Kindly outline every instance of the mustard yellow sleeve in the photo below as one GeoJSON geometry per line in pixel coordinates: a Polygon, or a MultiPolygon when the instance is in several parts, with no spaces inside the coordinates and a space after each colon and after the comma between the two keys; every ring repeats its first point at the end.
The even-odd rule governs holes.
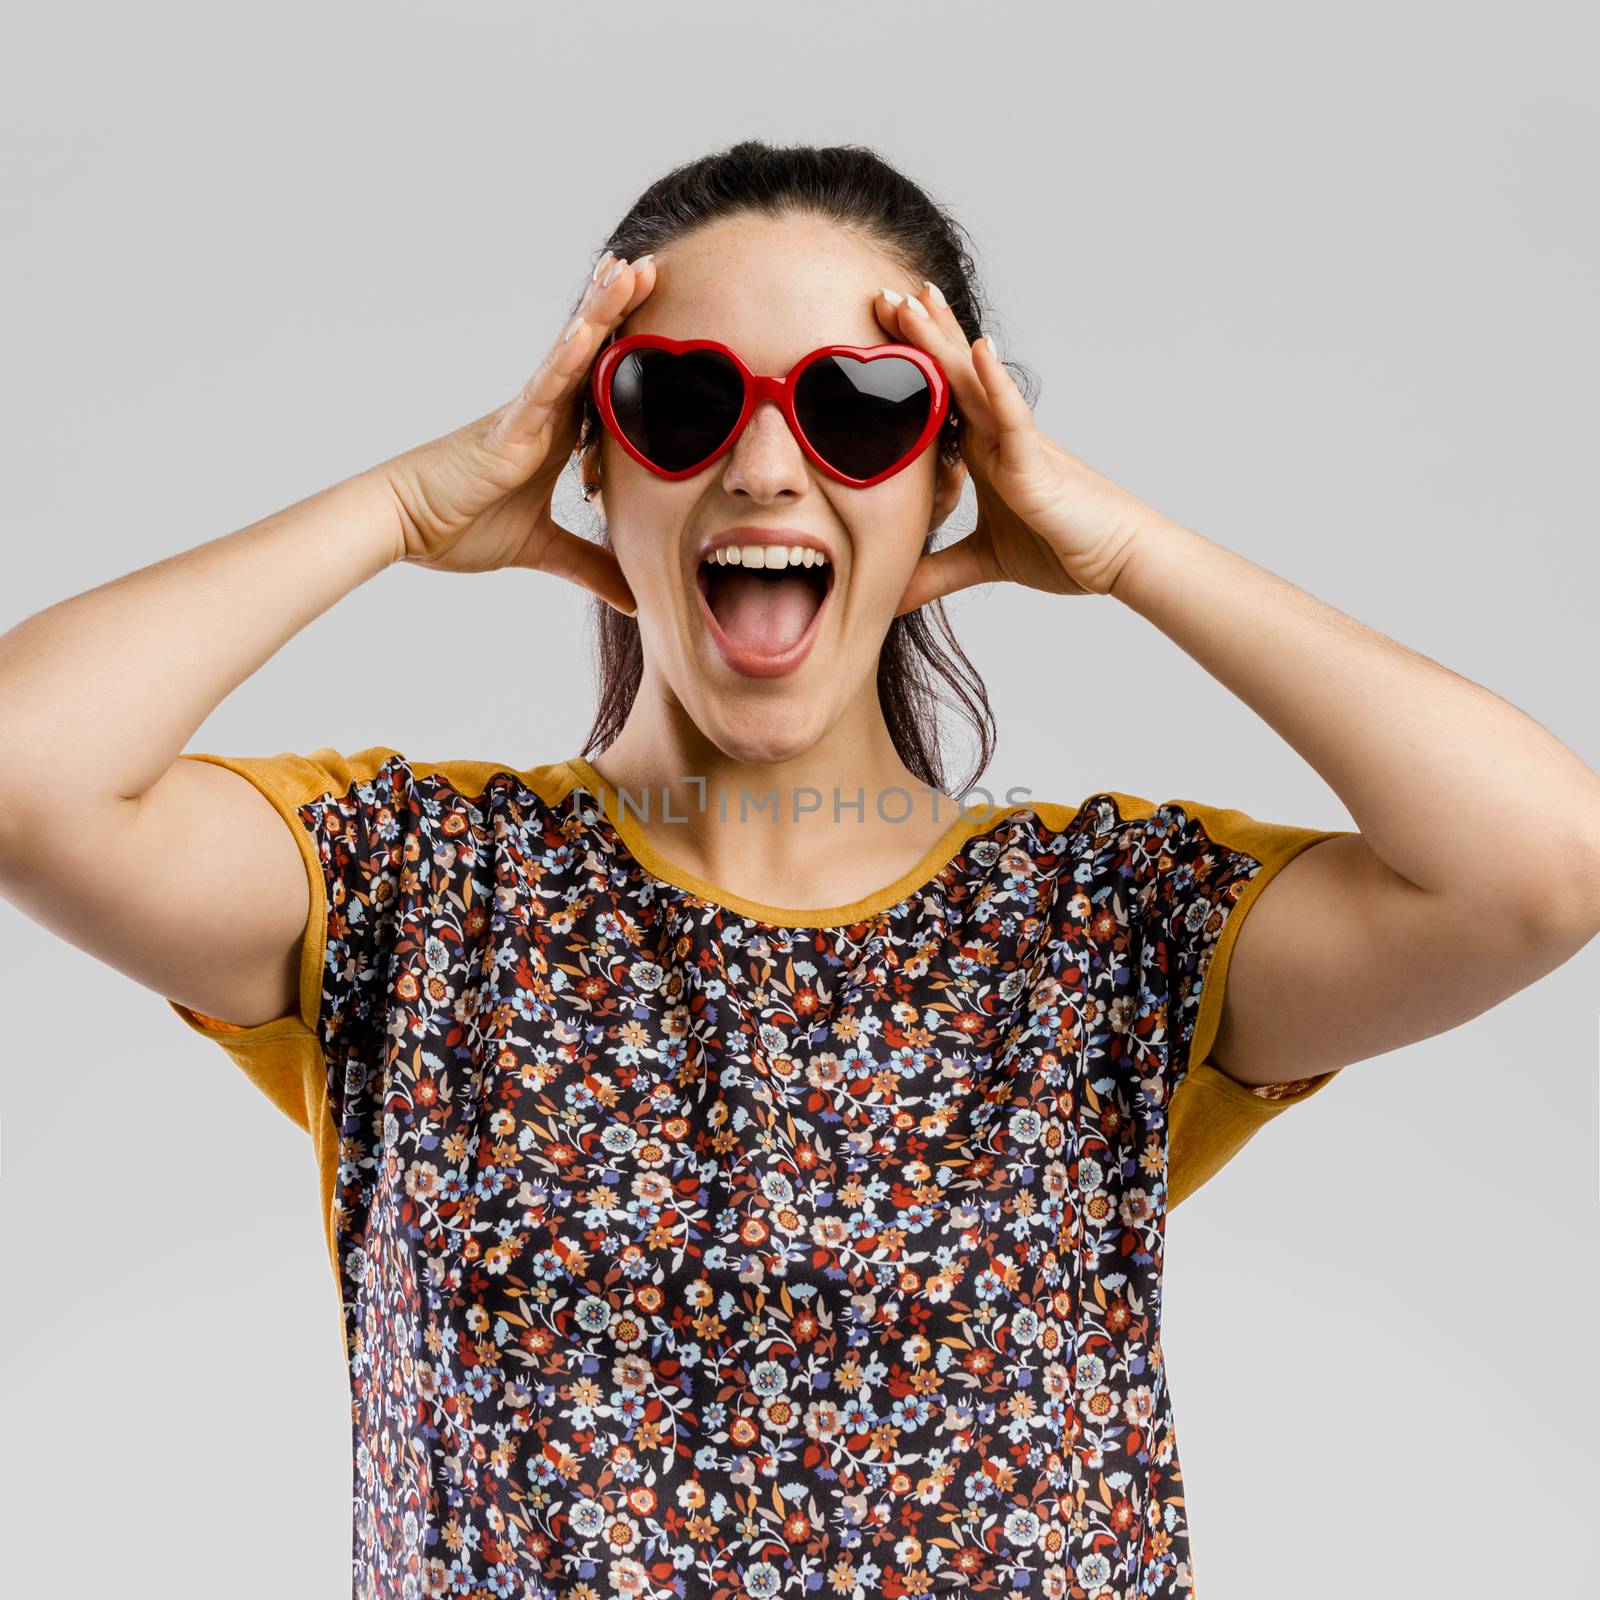
{"type": "Polygon", "coordinates": [[[1321,829],[1259,820],[1242,811],[1177,799],[1154,805],[1131,795],[1112,795],[1123,818],[1143,823],[1135,844],[1131,875],[1142,937],[1138,959],[1143,1009],[1153,1017],[1151,1037],[1170,1087],[1167,1123],[1167,1204],[1169,1211],[1221,1169],[1265,1123],[1322,1090],[1340,1069],[1255,1088],[1233,1078],[1208,1057],[1219,1027],[1231,954],[1246,916],[1280,871],[1303,850],[1353,830],[1321,829]]]}
{"type": "Polygon", "coordinates": [[[391,823],[395,808],[404,803],[406,763],[389,747],[374,747],[347,756],[331,748],[259,758],[185,752],[179,759],[212,762],[242,775],[268,799],[290,830],[304,864],[311,896],[302,946],[297,1009],[280,1017],[246,1027],[206,1014],[165,996],[167,1004],[190,1030],[216,1043],[274,1105],[312,1138],[320,1175],[327,1247],[334,1258],[333,1208],[338,1160],[342,1083],[329,1080],[327,1045],[334,1032],[371,997],[367,992],[381,979],[382,906],[393,901],[384,833],[400,831],[391,823]],[[329,962],[330,936],[337,945],[329,962]]]}
{"type": "Polygon", "coordinates": [[[1285,1083],[1252,1087],[1235,1080],[1214,1063],[1207,1060],[1185,1074],[1168,1107],[1168,1211],[1181,1202],[1217,1173],[1262,1126],[1291,1106],[1300,1104],[1327,1085],[1341,1068],[1285,1083]]]}

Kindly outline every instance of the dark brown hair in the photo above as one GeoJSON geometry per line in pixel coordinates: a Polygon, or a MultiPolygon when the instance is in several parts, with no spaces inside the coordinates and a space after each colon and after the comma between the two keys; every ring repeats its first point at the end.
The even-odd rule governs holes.
{"type": "MultiPolygon", "coordinates": [[[[627,260],[659,249],[697,228],[739,214],[818,216],[860,233],[914,276],[937,283],[970,343],[984,332],[986,317],[966,228],[915,183],[866,146],[773,146],[759,139],[747,139],[674,168],[645,189],[613,229],[602,247],[627,260]]],[[[880,705],[899,757],[921,783],[946,789],[939,705],[950,704],[975,731],[979,746],[973,770],[953,792],[962,794],[986,769],[995,745],[994,717],[982,679],[956,640],[941,600],[892,619],[880,652],[876,676],[880,705]]],[[[598,709],[580,754],[600,754],[619,734],[642,681],[642,650],[636,620],[596,598],[598,709]]],[[[596,485],[602,425],[591,395],[584,391],[577,449],[583,459],[586,498],[596,485]]],[[[938,439],[938,460],[947,467],[959,460],[958,419],[938,439]]],[[[1008,361],[1024,397],[1032,404],[1038,386],[1027,368],[1008,361]]],[[[931,551],[938,530],[932,530],[923,548],[931,551]]]]}

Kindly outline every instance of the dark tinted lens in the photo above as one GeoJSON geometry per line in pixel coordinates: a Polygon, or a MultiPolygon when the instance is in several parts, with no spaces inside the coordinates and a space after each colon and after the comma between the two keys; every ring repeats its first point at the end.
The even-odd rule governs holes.
{"type": "Polygon", "coordinates": [[[714,351],[693,351],[679,354],[645,347],[630,352],[617,363],[611,377],[611,403],[623,436],[645,457],[667,471],[683,471],[704,460],[729,437],[742,407],[743,390],[739,372],[728,358],[714,351]]]}
{"type": "Polygon", "coordinates": [[[819,358],[807,367],[796,384],[795,407],[802,429],[817,452],[837,470],[853,478],[871,478],[900,460],[912,448],[928,420],[933,395],[921,370],[909,359],[887,356],[868,361],[837,355],[819,358]]]}

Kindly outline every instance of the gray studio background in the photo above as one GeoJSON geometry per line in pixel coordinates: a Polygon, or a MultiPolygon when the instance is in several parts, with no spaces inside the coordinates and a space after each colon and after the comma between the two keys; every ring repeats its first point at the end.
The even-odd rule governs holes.
{"type": "MultiPolygon", "coordinates": [[[[1514,702],[1597,766],[1595,702],[1597,244],[1593,17],[1582,7],[1174,6],[1080,15],[1042,6],[638,6],[37,7],[13,22],[0,81],[5,548],[0,624],[237,528],[508,399],[541,357],[611,220],[668,165],[743,137],[871,144],[930,186],[976,233],[1002,351],[1039,373],[1041,427],[1159,508],[1514,702]]],[[[1166,1338],[1201,1600],[1579,1591],[1596,1493],[1597,944],[1540,983],[1456,1031],[1361,1065],[1271,1126],[1169,1222],[1166,1338]]],[[[346,1381],[309,1141],[154,995],[0,904],[4,976],[2,1541],[12,1594],[348,1595],[351,1473],[346,1381]]],[[[421,759],[478,756],[521,767],[573,753],[588,725],[587,596],[544,575],[448,576],[391,570],[318,620],[218,708],[187,748],[245,754],[390,743],[421,759]]],[[[1072,804],[1099,787],[1195,799],[1318,827],[1351,825],[1336,796],[1269,727],[1132,612],[1009,587],[959,594],[949,609],[998,706],[1002,741],[988,781],[1072,804]]]]}

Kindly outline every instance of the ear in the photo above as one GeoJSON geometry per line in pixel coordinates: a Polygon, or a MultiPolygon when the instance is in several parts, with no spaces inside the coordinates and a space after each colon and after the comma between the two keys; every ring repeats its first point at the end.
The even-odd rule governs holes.
{"type": "Polygon", "coordinates": [[[963,487],[968,477],[968,469],[964,459],[959,459],[949,467],[941,464],[937,468],[935,497],[929,527],[930,532],[939,528],[959,503],[963,487]]]}
{"type": "Polygon", "coordinates": [[[580,480],[585,500],[604,519],[603,497],[600,489],[599,450],[591,448],[590,450],[576,452],[580,480]]]}

